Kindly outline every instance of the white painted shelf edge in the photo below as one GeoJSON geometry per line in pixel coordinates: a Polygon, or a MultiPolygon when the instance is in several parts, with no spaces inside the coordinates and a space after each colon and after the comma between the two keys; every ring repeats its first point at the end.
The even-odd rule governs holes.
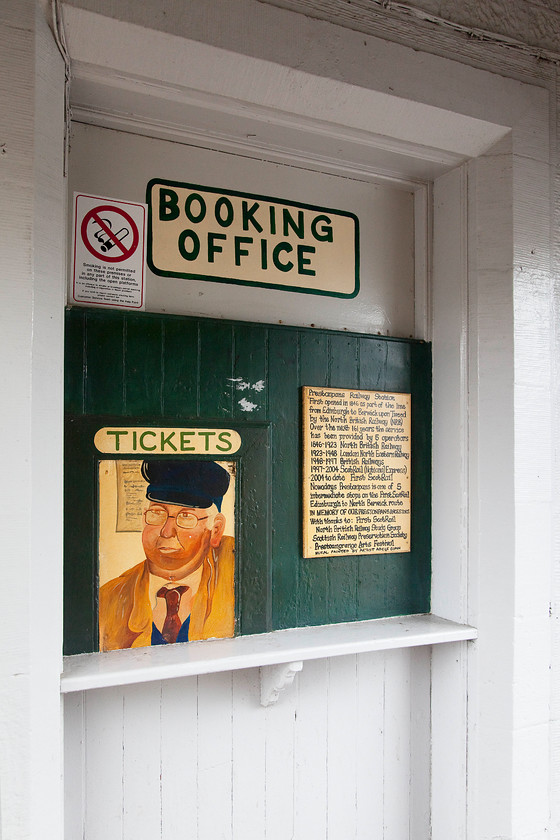
{"type": "Polygon", "coordinates": [[[177,644],[164,647],[148,647],[100,653],[91,653],[64,657],[63,673],[61,677],[61,689],[63,693],[241,669],[279,665],[301,661],[367,652],[471,640],[478,636],[475,628],[430,614],[425,614],[275,631],[256,635],[177,644]]]}

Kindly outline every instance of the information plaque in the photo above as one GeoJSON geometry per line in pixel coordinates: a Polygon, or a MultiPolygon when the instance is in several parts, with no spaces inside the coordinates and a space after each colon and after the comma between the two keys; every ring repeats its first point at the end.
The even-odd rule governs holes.
{"type": "Polygon", "coordinates": [[[303,558],[401,553],[410,551],[411,489],[411,394],[351,389],[303,387],[303,558]]]}

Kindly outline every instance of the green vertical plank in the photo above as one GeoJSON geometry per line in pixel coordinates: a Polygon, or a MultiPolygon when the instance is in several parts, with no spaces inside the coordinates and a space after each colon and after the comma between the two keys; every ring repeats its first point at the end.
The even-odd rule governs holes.
{"type": "Polygon", "coordinates": [[[64,531],[64,653],[68,655],[98,650],[96,603],[97,581],[97,537],[94,512],[97,508],[97,485],[90,433],[86,445],[81,427],[70,418],[65,426],[64,531]]]}
{"type": "Polygon", "coordinates": [[[162,390],[163,412],[165,416],[193,418],[198,414],[198,375],[199,371],[198,360],[198,320],[182,318],[168,318],[163,321],[163,377],[162,390]]]}
{"type": "MultiPolygon", "coordinates": [[[[350,621],[356,619],[358,578],[358,557],[332,557],[328,561],[328,622],[350,621]]],[[[331,334],[329,338],[330,351],[329,355],[330,375],[329,386],[340,388],[356,388],[359,380],[359,348],[358,339],[354,336],[342,334],[338,335],[331,334]]]]}
{"type": "Polygon", "coordinates": [[[157,416],[162,414],[162,383],[163,379],[162,360],[162,327],[161,318],[133,313],[128,315],[125,330],[124,358],[125,402],[125,413],[132,417],[147,416],[157,416]]]}
{"type": "Polygon", "coordinates": [[[234,326],[234,357],[232,389],[233,409],[233,415],[239,419],[262,420],[268,416],[268,330],[263,327],[242,324],[234,326]]]}
{"type": "Polygon", "coordinates": [[[406,341],[387,341],[387,358],[386,381],[384,390],[396,392],[410,392],[411,388],[411,350],[414,345],[406,341]]]}
{"type": "Polygon", "coordinates": [[[359,388],[366,390],[386,390],[388,359],[388,341],[374,337],[361,337],[359,340],[359,355],[360,361],[359,380],[358,384],[359,388]]]}
{"type": "Polygon", "coordinates": [[[243,634],[261,633],[272,629],[270,517],[271,501],[271,455],[269,429],[244,429],[240,428],[243,446],[239,467],[238,517],[240,526],[237,530],[238,536],[236,547],[236,566],[238,621],[239,632],[243,634]]]}
{"type": "Polygon", "coordinates": [[[383,617],[388,615],[387,608],[387,599],[386,584],[388,555],[373,554],[375,555],[363,555],[358,558],[358,586],[356,619],[361,620],[383,617]]]}
{"type": "Polygon", "coordinates": [[[84,372],[86,361],[85,352],[85,311],[78,309],[67,309],[65,319],[65,411],[75,414],[81,414],[84,410],[84,372]]]}
{"type": "Polygon", "coordinates": [[[301,509],[300,454],[299,359],[298,332],[293,330],[274,330],[270,334],[269,367],[270,392],[269,396],[270,418],[273,423],[272,443],[273,449],[272,477],[273,497],[272,512],[272,614],[273,630],[297,626],[299,574],[301,558],[301,509]]]}
{"type": "Polygon", "coordinates": [[[121,414],[124,410],[124,357],[123,348],[126,314],[101,311],[88,311],[86,315],[85,350],[86,355],[85,384],[85,412],[91,414],[121,414]]]}
{"type": "Polygon", "coordinates": [[[426,612],[430,611],[431,551],[431,470],[432,424],[431,410],[432,398],[432,369],[431,346],[427,344],[418,344],[413,348],[411,369],[412,383],[412,443],[414,458],[412,465],[412,548],[414,564],[411,573],[414,589],[414,603],[412,609],[416,612],[426,612]]]}
{"type": "MultiPolygon", "coordinates": [[[[324,623],[328,612],[327,604],[328,582],[327,572],[328,558],[301,558],[300,582],[298,602],[298,626],[311,626],[324,623]]],[[[327,386],[329,375],[329,345],[328,336],[322,332],[311,333],[302,331],[300,338],[300,371],[301,385],[321,388],[327,386]]]]}
{"type": "Polygon", "coordinates": [[[199,414],[201,418],[220,418],[232,416],[233,391],[233,327],[230,323],[213,321],[206,322],[202,320],[199,323],[200,370],[199,381],[199,414]]]}

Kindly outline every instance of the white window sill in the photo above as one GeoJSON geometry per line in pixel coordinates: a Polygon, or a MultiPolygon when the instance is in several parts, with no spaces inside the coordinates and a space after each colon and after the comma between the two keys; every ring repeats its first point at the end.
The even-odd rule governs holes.
{"type": "Polygon", "coordinates": [[[476,628],[447,620],[431,614],[388,618],[339,624],[283,630],[269,633],[225,639],[79,655],[65,657],[61,685],[63,693],[249,668],[290,665],[292,671],[301,669],[300,663],[308,660],[367,652],[471,640],[477,637],[476,628]]]}

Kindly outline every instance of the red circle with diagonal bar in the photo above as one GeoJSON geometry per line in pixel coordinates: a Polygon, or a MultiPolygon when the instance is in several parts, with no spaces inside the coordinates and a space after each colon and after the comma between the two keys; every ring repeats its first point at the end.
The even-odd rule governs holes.
{"type": "Polygon", "coordinates": [[[114,263],[121,262],[131,257],[135,252],[139,242],[139,231],[137,225],[130,215],[121,208],[113,205],[103,205],[90,209],[83,218],[81,226],[81,237],[85,246],[92,255],[105,262],[114,263]],[[130,246],[126,246],[117,235],[120,231],[113,231],[106,220],[102,218],[102,214],[110,213],[118,215],[129,225],[132,238],[130,246]],[[97,233],[91,235],[99,242],[99,249],[90,241],[88,227],[91,220],[100,228],[97,233]],[[115,255],[108,255],[103,249],[109,250],[116,247],[117,251],[115,255]]]}

